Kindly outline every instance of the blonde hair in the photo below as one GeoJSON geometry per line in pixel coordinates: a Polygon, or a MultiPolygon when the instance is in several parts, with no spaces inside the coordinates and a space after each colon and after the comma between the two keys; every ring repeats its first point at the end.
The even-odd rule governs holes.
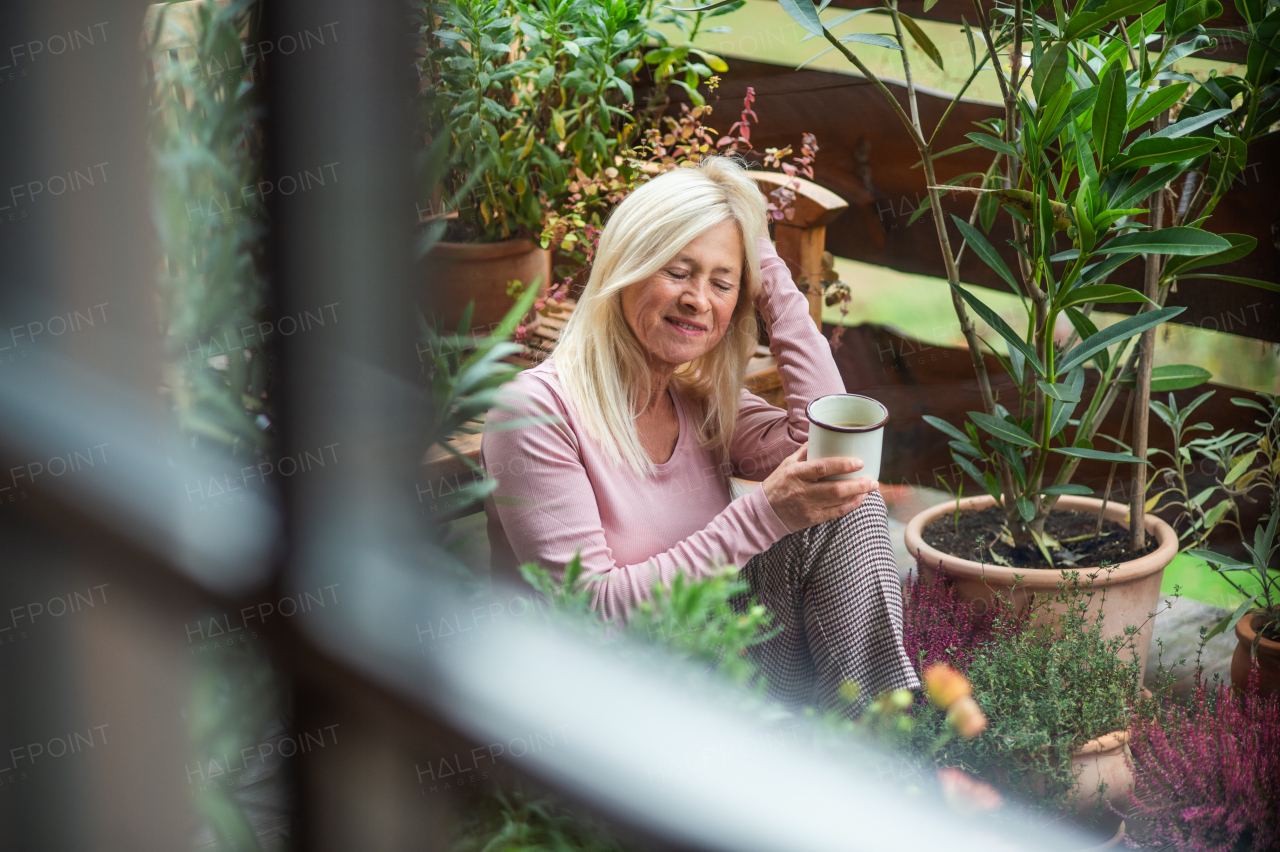
{"type": "Polygon", "coordinates": [[[745,253],[738,299],[726,334],[711,351],[677,369],[674,379],[680,389],[702,403],[703,415],[696,431],[699,444],[714,449],[722,463],[727,459],[746,370],[757,343],[754,306],[761,279],[758,239],[768,233],[764,196],[737,161],[714,155],[694,165],[668,171],[638,188],[615,209],[603,231],[587,285],[560,337],[553,357],[560,380],[581,423],[616,462],[646,477],[653,475],[654,464],[641,445],[634,418],[651,393],[646,353],[623,316],[622,291],[648,280],[692,240],[714,226],[730,220],[737,225],[745,253]]]}

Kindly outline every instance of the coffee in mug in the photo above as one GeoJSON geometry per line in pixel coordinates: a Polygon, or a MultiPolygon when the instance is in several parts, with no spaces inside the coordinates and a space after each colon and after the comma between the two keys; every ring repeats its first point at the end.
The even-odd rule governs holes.
{"type": "Polygon", "coordinates": [[[889,418],[888,410],[879,402],[869,397],[853,394],[831,394],[812,400],[805,410],[810,424],[808,458],[856,457],[863,461],[862,469],[853,473],[828,476],[824,480],[859,478],[879,479],[883,442],[884,427],[889,418]]]}

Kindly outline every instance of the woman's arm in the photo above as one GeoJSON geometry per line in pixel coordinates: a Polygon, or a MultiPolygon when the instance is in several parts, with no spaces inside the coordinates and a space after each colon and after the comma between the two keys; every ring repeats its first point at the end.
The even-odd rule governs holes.
{"type": "Polygon", "coordinates": [[[741,401],[730,455],[740,475],[762,480],[807,440],[808,426],[805,410],[810,401],[825,394],[844,393],[845,389],[828,342],[810,317],[808,301],[795,284],[784,261],[779,257],[771,241],[765,238],[759,244],[763,285],[756,304],[765,321],[770,339],[769,348],[776,362],[786,402],[786,410],[782,411],[744,390],[741,401]]]}
{"type": "MultiPolygon", "coordinates": [[[[586,578],[593,579],[593,607],[609,618],[621,616],[637,603],[650,597],[656,581],[669,582],[680,571],[698,578],[714,572],[719,564],[745,565],[746,560],[767,549],[789,532],[760,489],[733,503],[714,518],[708,526],[642,563],[618,565],[608,544],[599,512],[593,479],[623,475],[616,470],[587,470],[576,433],[563,402],[550,386],[534,376],[524,376],[515,389],[523,398],[508,395],[509,409],[495,409],[487,416],[480,461],[499,484],[485,508],[499,524],[518,563],[535,562],[557,574],[579,552],[586,578]],[[501,426],[509,420],[529,417],[544,421],[507,430],[501,426]]],[[[663,512],[663,506],[637,505],[627,521],[642,530],[649,515],[663,512]]]]}

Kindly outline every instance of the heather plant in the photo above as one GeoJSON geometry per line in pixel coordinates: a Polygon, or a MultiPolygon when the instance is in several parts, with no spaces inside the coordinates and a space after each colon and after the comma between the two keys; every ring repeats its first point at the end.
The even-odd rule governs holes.
{"type": "Polygon", "coordinates": [[[961,598],[956,588],[938,571],[931,580],[913,572],[904,585],[903,630],[904,649],[920,674],[935,664],[946,663],[964,674],[982,647],[993,642],[1007,642],[1024,627],[1024,620],[1017,617],[1009,603],[997,595],[990,603],[983,600],[971,601],[961,598]]]}
{"type": "Polygon", "coordinates": [[[1131,729],[1130,745],[1134,787],[1131,799],[1134,808],[1150,820],[1149,845],[1193,852],[1262,852],[1280,847],[1280,696],[1265,697],[1252,689],[1240,693],[1224,683],[1205,683],[1199,671],[1191,702],[1185,706],[1174,704],[1150,718],[1137,718],[1131,729]]]}

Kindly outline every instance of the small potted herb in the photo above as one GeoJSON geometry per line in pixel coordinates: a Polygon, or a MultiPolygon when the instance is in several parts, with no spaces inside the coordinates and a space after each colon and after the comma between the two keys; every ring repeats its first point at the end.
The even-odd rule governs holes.
{"type": "MultiPolygon", "coordinates": [[[[1127,804],[1131,780],[1126,764],[1128,729],[1145,700],[1141,695],[1141,672],[1135,651],[1136,627],[1121,637],[1105,637],[1099,607],[1106,590],[1096,591],[1069,576],[1052,596],[1041,600],[1025,619],[997,599],[994,611],[964,600],[946,580],[936,577],[913,581],[907,588],[903,638],[922,665],[948,661],[967,676],[974,698],[988,725],[973,739],[950,739],[934,756],[941,765],[962,769],[1052,815],[1065,814],[1076,822],[1111,835],[1121,827],[1116,809],[1127,804]]],[[[937,736],[947,731],[947,719],[937,710],[922,707],[917,714],[915,749],[930,749],[937,736]]]]}

